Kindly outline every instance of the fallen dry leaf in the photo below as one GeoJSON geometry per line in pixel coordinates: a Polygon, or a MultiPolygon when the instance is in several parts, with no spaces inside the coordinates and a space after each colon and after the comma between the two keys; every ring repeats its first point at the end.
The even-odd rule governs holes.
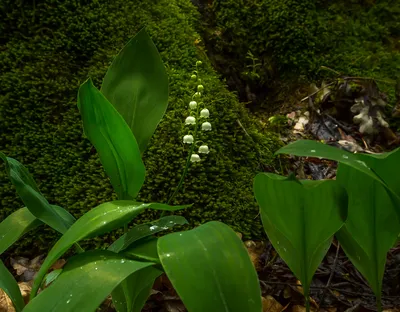
{"type": "MultiPolygon", "coordinates": [[[[11,300],[5,292],[1,289],[0,290],[0,312],[15,312],[15,309],[11,300]]],[[[26,304],[28,303],[30,294],[31,292],[31,283],[29,282],[19,282],[18,285],[25,303],[26,304]]]]}
{"type": "MultiPolygon", "coordinates": [[[[304,306],[298,305],[294,305],[293,307],[292,305],[292,310],[290,311],[295,312],[306,312],[306,308],[304,306]]],[[[315,311],[316,311],[318,310],[313,307],[310,307],[310,310],[314,312],[315,311]]]]}
{"type": "Polygon", "coordinates": [[[280,312],[283,310],[283,306],[278,302],[275,299],[275,298],[269,295],[265,297],[262,297],[262,307],[263,307],[262,311],[265,312],[280,312]]]}
{"type": "Polygon", "coordinates": [[[259,242],[255,242],[250,240],[243,243],[245,244],[245,245],[252,262],[257,272],[261,270],[260,257],[263,253],[265,249],[265,244],[263,241],[259,242]]]}
{"type": "MultiPolygon", "coordinates": [[[[298,279],[296,282],[297,283],[295,284],[300,285],[295,287],[296,291],[297,291],[303,295],[304,295],[303,288],[301,285],[301,283],[298,279]]],[[[309,298],[310,300],[310,304],[317,308],[317,310],[319,306],[318,305],[315,300],[311,297],[309,298]]]]}

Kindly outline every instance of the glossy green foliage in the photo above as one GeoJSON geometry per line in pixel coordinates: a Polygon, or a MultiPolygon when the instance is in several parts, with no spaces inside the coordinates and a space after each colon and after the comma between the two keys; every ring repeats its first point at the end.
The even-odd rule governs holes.
{"type": "Polygon", "coordinates": [[[387,253],[395,242],[400,232],[400,202],[399,173],[400,149],[387,153],[375,155],[353,154],[312,141],[297,141],[279,150],[278,153],[287,153],[302,156],[322,157],[340,162],[336,181],[347,190],[349,197],[349,212],[346,224],[336,235],[348,257],[370,284],[377,298],[378,309],[381,309],[381,291],[387,253]]]}
{"type": "Polygon", "coordinates": [[[72,257],[64,267],[63,271],[53,283],[36,297],[28,303],[23,312],[52,311],[94,311],[114,288],[118,286],[122,281],[132,274],[153,265],[151,262],[139,262],[132,260],[126,259],[122,256],[112,252],[103,250],[89,251],[72,257]]]}
{"type": "Polygon", "coordinates": [[[25,304],[18,285],[12,274],[8,271],[3,262],[0,259],[0,289],[1,289],[8,295],[12,302],[16,311],[17,312],[21,312],[25,304]]]}
{"type": "Polygon", "coordinates": [[[91,80],[87,80],[79,89],[78,98],[78,104],[81,114],[85,133],[96,148],[105,171],[110,178],[111,183],[120,200],[135,199],[144,181],[145,175],[145,169],[135,137],[124,119],[99,90],[95,88],[91,80]]]}
{"type": "Polygon", "coordinates": [[[263,225],[269,239],[281,257],[301,282],[306,298],[308,297],[309,289],[313,275],[330,247],[333,236],[343,225],[347,216],[347,207],[348,201],[346,191],[335,181],[311,181],[307,180],[299,181],[293,175],[288,178],[273,174],[259,173],[254,180],[254,193],[260,208],[263,225]]]}
{"type": "Polygon", "coordinates": [[[166,71],[158,51],[150,37],[146,31],[142,29],[128,42],[114,59],[105,76],[100,90],[108,100],[117,110],[124,119],[136,138],[139,149],[143,154],[158,124],[162,118],[167,108],[168,102],[168,79],[166,71]]]}
{"type": "Polygon", "coordinates": [[[122,236],[111,245],[108,249],[109,250],[117,253],[129,247],[129,246],[137,241],[146,237],[171,228],[176,225],[182,225],[187,224],[187,220],[181,216],[167,216],[145,224],[141,224],[134,227],[122,236]]]}
{"type": "Polygon", "coordinates": [[[190,231],[169,234],[158,239],[157,249],[163,267],[172,284],[187,308],[190,312],[203,311],[239,311],[258,312],[262,309],[260,288],[256,271],[243,244],[234,231],[225,224],[213,221],[200,226],[190,231]]]}
{"type": "Polygon", "coordinates": [[[4,220],[0,224],[0,255],[19,239],[22,236],[26,233],[42,224],[43,223],[30,213],[30,211],[25,207],[18,210],[10,215],[4,220]]]}
{"type": "Polygon", "coordinates": [[[18,194],[28,209],[35,217],[61,233],[64,233],[73,223],[75,219],[69,212],[58,206],[50,205],[45,197],[40,192],[34,180],[26,168],[21,163],[14,159],[7,157],[2,153],[0,151],[0,158],[6,163],[6,170],[11,181],[15,187],[18,194]]]}
{"type": "Polygon", "coordinates": [[[144,261],[149,261],[161,264],[157,250],[157,246],[158,238],[151,236],[143,239],[139,241],[135,244],[124,251],[122,253],[129,258],[144,261]]]}
{"type": "Polygon", "coordinates": [[[154,283],[155,279],[163,273],[163,272],[151,266],[150,266],[132,274],[128,277],[115,288],[111,294],[112,296],[113,302],[118,312],[141,312],[143,307],[147,300],[150,295],[151,290],[154,283]]]}

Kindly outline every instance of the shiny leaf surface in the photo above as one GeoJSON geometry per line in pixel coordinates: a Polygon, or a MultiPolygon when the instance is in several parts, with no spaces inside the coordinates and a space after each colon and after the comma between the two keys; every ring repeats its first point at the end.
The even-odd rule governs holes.
{"type": "Polygon", "coordinates": [[[13,303],[14,307],[17,312],[23,311],[22,310],[25,304],[18,285],[16,281],[12,275],[7,269],[2,261],[0,259],[0,287],[9,297],[13,303]]]}

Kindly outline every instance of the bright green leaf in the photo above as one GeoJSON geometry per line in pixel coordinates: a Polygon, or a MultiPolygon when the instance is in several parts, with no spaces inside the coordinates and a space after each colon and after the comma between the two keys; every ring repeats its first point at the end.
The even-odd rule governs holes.
{"type": "Polygon", "coordinates": [[[5,219],[0,223],[0,255],[6,250],[21,237],[26,233],[42,224],[42,222],[32,215],[26,207],[24,207],[14,212],[5,219]]]}
{"type": "Polygon", "coordinates": [[[148,267],[143,269],[132,274],[123,281],[113,290],[112,295],[113,302],[118,312],[141,312],[150,294],[153,285],[156,278],[162,274],[163,272],[153,267],[148,267]]]}
{"type": "Polygon", "coordinates": [[[61,273],[64,270],[62,269],[56,269],[47,274],[46,275],[43,280],[42,285],[43,288],[46,287],[57,279],[57,278],[61,273]]]}
{"type": "Polygon", "coordinates": [[[132,246],[123,251],[122,254],[129,258],[134,259],[132,260],[148,261],[160,264],[161,263],[159,257],[157,249],[157,244],[158,238],[153,236],[149,236],[151,237],[146,237],[137,242],[132,246]]]}
{"type": "Polygon", "coordinates": [[[0,152],[0,158],[6,163],[6,170],[12,183],[16,188],[18,194],[24,203],[25,205],[34,216],[60,233],[64,233],[71,226],[75,219],[69,212],[62,208],[54,205],[50,205],[44,196],[40,192],[33,179],[26,168],[16,160],[5,156],[4,154],[0,152]]]}
{"type": "Polygon", "coordinates": [[[145,179],[145,169],[136,140],[124,119],[97,88],[93,84],[90,79],[81,85],[78,94],[78,104],[81,114],[85,133],[96,149],[104,168],[119,199],[135,199],[145,179]]]}
{"type": "Polygon", "coordinates": [[[254,193],[261,210],[262,223],[270,241],[279,254],[302,284],[306,298],[308,297],[311,280],[316,270],[323,259],[331,243],[333,236],[343,225],[347,212],[347,193],[335,180],[321,181],[298,181],[293,175],[287,178],[273,174],[261,173],[256,176],[254,183],[254,193]]]}
{"type": "Polygon", "coordinates": [[[119,252],[125,249],[135,242],[143,238],[171,228],[176,225],[180,225],[187,224],[187,220],[183,217],[179,216],[167,216],[158,220],[144,224],[137,225],[123,235],[110,246],[108,250],[115,252],[119,252]]]}
{"type": "Polygon", "coordinates": [[[233,230],[225,224],[218,222],[210,222],[189,231],[169,234],[158,239],[158,253],[166,274],[188,310],[192,312],[216,311],[243,312],[258,312],[262,311],[261,294],[257,274],[244,245],[233,230]]]}
{"type": "Polygon", "coordinates": [[[146,147],[158,124],[162,118],[167,108],[168,102],[168,79],[166,71],[156,47],[145,29],[142,29],[126,44],[113,61],[104,78],[101,91],[112,105],[117,109],[124,119],[136,138],[141,154],[145,151],[146,147]]]}
{"type": "Polygon", "coordinates": [[[18,285],[11,273],[9,272],[2,261],[0,259],[0,289],[4,289],[3,290],[9,297],[13,303],[14,306],[16,311],[19,312],[23,309],[25,304],[18,285]]]}
{"type": "Polygon", "coordinates": [[[132,260],[126,259],[122,256],[106,250],[97,250],[81,253],[71,258],[64,267],[63,271],[53,283],[49,287],[45,289],[26,306],[23,312],[52,311],[62,312],[79,311],[95,311],[96,309],[112,290],[130,275],[154,264],[147,262],[139,262],[132,260]]]}
{"type": "MultiPolygon", "coordinates": [[[[344,251],[351,261],[367,280],[371,286],[380,303],[383,274],[384,274],[387,253],[397,239],[400,229],[400,224],[396,214],[396,205],[399,206],[399,201],[394,201],[388,190],[374,179],[346,165],[339,164],[337,176],[337,181],[347,190],[349,198],[349,208],[348,218],[345,225],[336,235],[344,251]]],[[[394,171],[392,175],[397,175],[394,171]]],[[[398,170],[393,167],[392,170],[398,170]]]]}
{"type": "Polygon", "coordinates": [[[120,200],[122,201],[106,202],[92,209],[77,220],[57,242],[49,252],[36,277],[32,288],[31,297],[32,299],[36,294],[39,286],[44,276],[53,263],[73,245],[81,240],[94,237],[118,228],[126,224],[146,208],[149,204],[143,204],[131,201],[120,200]]]}

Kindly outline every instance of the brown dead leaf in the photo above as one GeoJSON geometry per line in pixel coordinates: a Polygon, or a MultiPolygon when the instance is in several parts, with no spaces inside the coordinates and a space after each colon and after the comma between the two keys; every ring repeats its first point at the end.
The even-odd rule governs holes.
{"type": "MultiPolygon", "coordinates": [[[[15,309],[11,300],[5,292],[1,289],[0,290],[0,312],[15,312],[15,309]]],[[[26,304],[28,303],[30,294],[31,292],[31,283],[23,282],[19,282],[18,285],[25,303],[26,304]]]]}
{"type": "Polygon", "coordinates": [[[242,240],[242,234],[238,232],[236,232],[237,236],[242,240]]]}
{"type": "Polygon", "coordinates": [[[262,297],[262,304],[263,308],[262,311],[265,312],[280,312],[283,310],[283,306],[278,302],[275,299],[275,298],[269,295],[265,297],[262,297]]]}
{"type": "MultiPolygon", "coordinates": [[[[297,286],[295,287],[296,291],[297,291],[303,295],[304,295],[303,288],[301,285],[300,287],[301,283],[298,279],[296,282],[296,284],[300,286],[297,286]]],[[[309,298],[310,300],[310,304],[317,308],[317,310],[319,306],[318,305],[315,300],[311,297],[309,298]]]]}
{"type": "Polygon", "coordinates": [[[59,259],[51,266],[50,270],[55,270],[62,269],[65,264],[66,264],[66,260],[64,259],[59,259]]]}
{"type": "Polygon", "coordinates": [[[263,241],[259,242],[255,242],[250,240],[245,242],[244,242],[251,260],[257,272],[261,270],[260,257],[264,251],[265,249],[265,244],[263,241]]]}
{"type": "MultiPolygon", "coordinates": [[[[298,305],[294,305],[293,307],[292,305],[292,310],[290,311],[295,312],[306,312],[306,308],[304,306],[298,305]]],[[[311,306],[310,309],[310,311],[315,312],[317,311],[317,309],[311,306]]]]}

